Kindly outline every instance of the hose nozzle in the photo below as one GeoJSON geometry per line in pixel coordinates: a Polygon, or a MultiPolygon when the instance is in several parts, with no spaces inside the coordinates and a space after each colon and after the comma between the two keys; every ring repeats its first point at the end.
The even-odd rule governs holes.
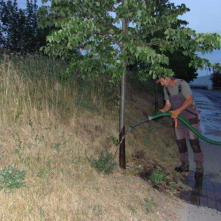
{"type": "Polygon", "coordinates": [[[148,116],[149,122],[153,120],[153,116],[148,116]]]}

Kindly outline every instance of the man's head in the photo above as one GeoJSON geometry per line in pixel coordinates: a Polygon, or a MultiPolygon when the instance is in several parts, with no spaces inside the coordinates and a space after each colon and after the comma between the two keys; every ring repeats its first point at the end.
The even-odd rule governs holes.
{"type": "Polygon", "coordinates": [[[170,77],[167,77],[165,78],[162,77],[160,78],[156,81],[156,83],[160,83],[162,85],[160,86],[168,87],[170,82],[170,77]]]}

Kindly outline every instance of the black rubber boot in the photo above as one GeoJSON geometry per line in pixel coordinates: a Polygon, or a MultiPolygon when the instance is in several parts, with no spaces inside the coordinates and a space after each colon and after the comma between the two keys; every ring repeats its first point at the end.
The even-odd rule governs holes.
{"type": "Polygon", "coordinates": [[[204,169],[203,167],[196,167],[195,178],[202,178],[203,177],[204,169]]]}
{"type": "Polygon", "coordinates": [[[176,171],[179,172],[189,172],[189,165],[183,162],[181,166],[180,164],[180,166],[175,168],[176,171]]]}

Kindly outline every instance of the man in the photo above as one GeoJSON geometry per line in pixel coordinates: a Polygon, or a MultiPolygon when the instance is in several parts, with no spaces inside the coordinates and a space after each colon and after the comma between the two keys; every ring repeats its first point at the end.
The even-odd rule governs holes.
{"type": "Polygon", "coordinates": [[[178,172],[189,172],[189,157],[187,145],[187,138],[189,138],[190,145],[193,151],[194,155],[194,159],[196,166],[195,178],[199,178],[203,176],[204,169],[203,168],[204,157],[200,146],[199,139],[192,131],[181,122],[177,120],[177,116],[182,116],[186,120],[197,130],[199,131],[200,127],[199,123],[200,117],[196,107],[195,102],[193,99],[192,92],[187,82],[180,79],[176,79],[169,77],[164,78],[162,77],[155,83],[161,83],[161,86],[164,86],[164,90],[165,106],[159,112],[168,112],[172,107],[172,111],[169,112],[172,113],[171,118],[173,118],[175,125],[175,130],[176,140],[180,154],[181,166],[176,167],[175,170],[178,172]]]}

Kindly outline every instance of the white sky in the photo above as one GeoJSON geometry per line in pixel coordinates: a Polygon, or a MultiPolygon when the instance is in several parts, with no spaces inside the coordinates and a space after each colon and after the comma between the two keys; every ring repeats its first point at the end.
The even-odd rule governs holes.
{"type": "MultiPolygon", "coordinates": [[[[216,33],[214,32],[221,34],[221,0],[170,0],[171,3],[175,3],[175,5],[179,5],[183,3],[189,8],[190,8],[190,12],[187,13],[181,17],[182,19],[187,21],[189,24],[188,26],[194,30],[198,33],[216,33]]],[[[214,63],[216,62],[221,63],[221,51],[219,50],[220,51],[215,51],[211,54],[207,54],[203,56],[208,59],[212,62],[210,63],[214,63]]],[[[17,0],[19,7],[24,8],[26,8],[26,0],[17,0]]],[[[199,76],[206,75],[209,73],[208,70],[203,70],[205,71],[198,70],[199,76]]],[[[39,7],[41,4],[41,0],[37,0],[39,7]]]]}

